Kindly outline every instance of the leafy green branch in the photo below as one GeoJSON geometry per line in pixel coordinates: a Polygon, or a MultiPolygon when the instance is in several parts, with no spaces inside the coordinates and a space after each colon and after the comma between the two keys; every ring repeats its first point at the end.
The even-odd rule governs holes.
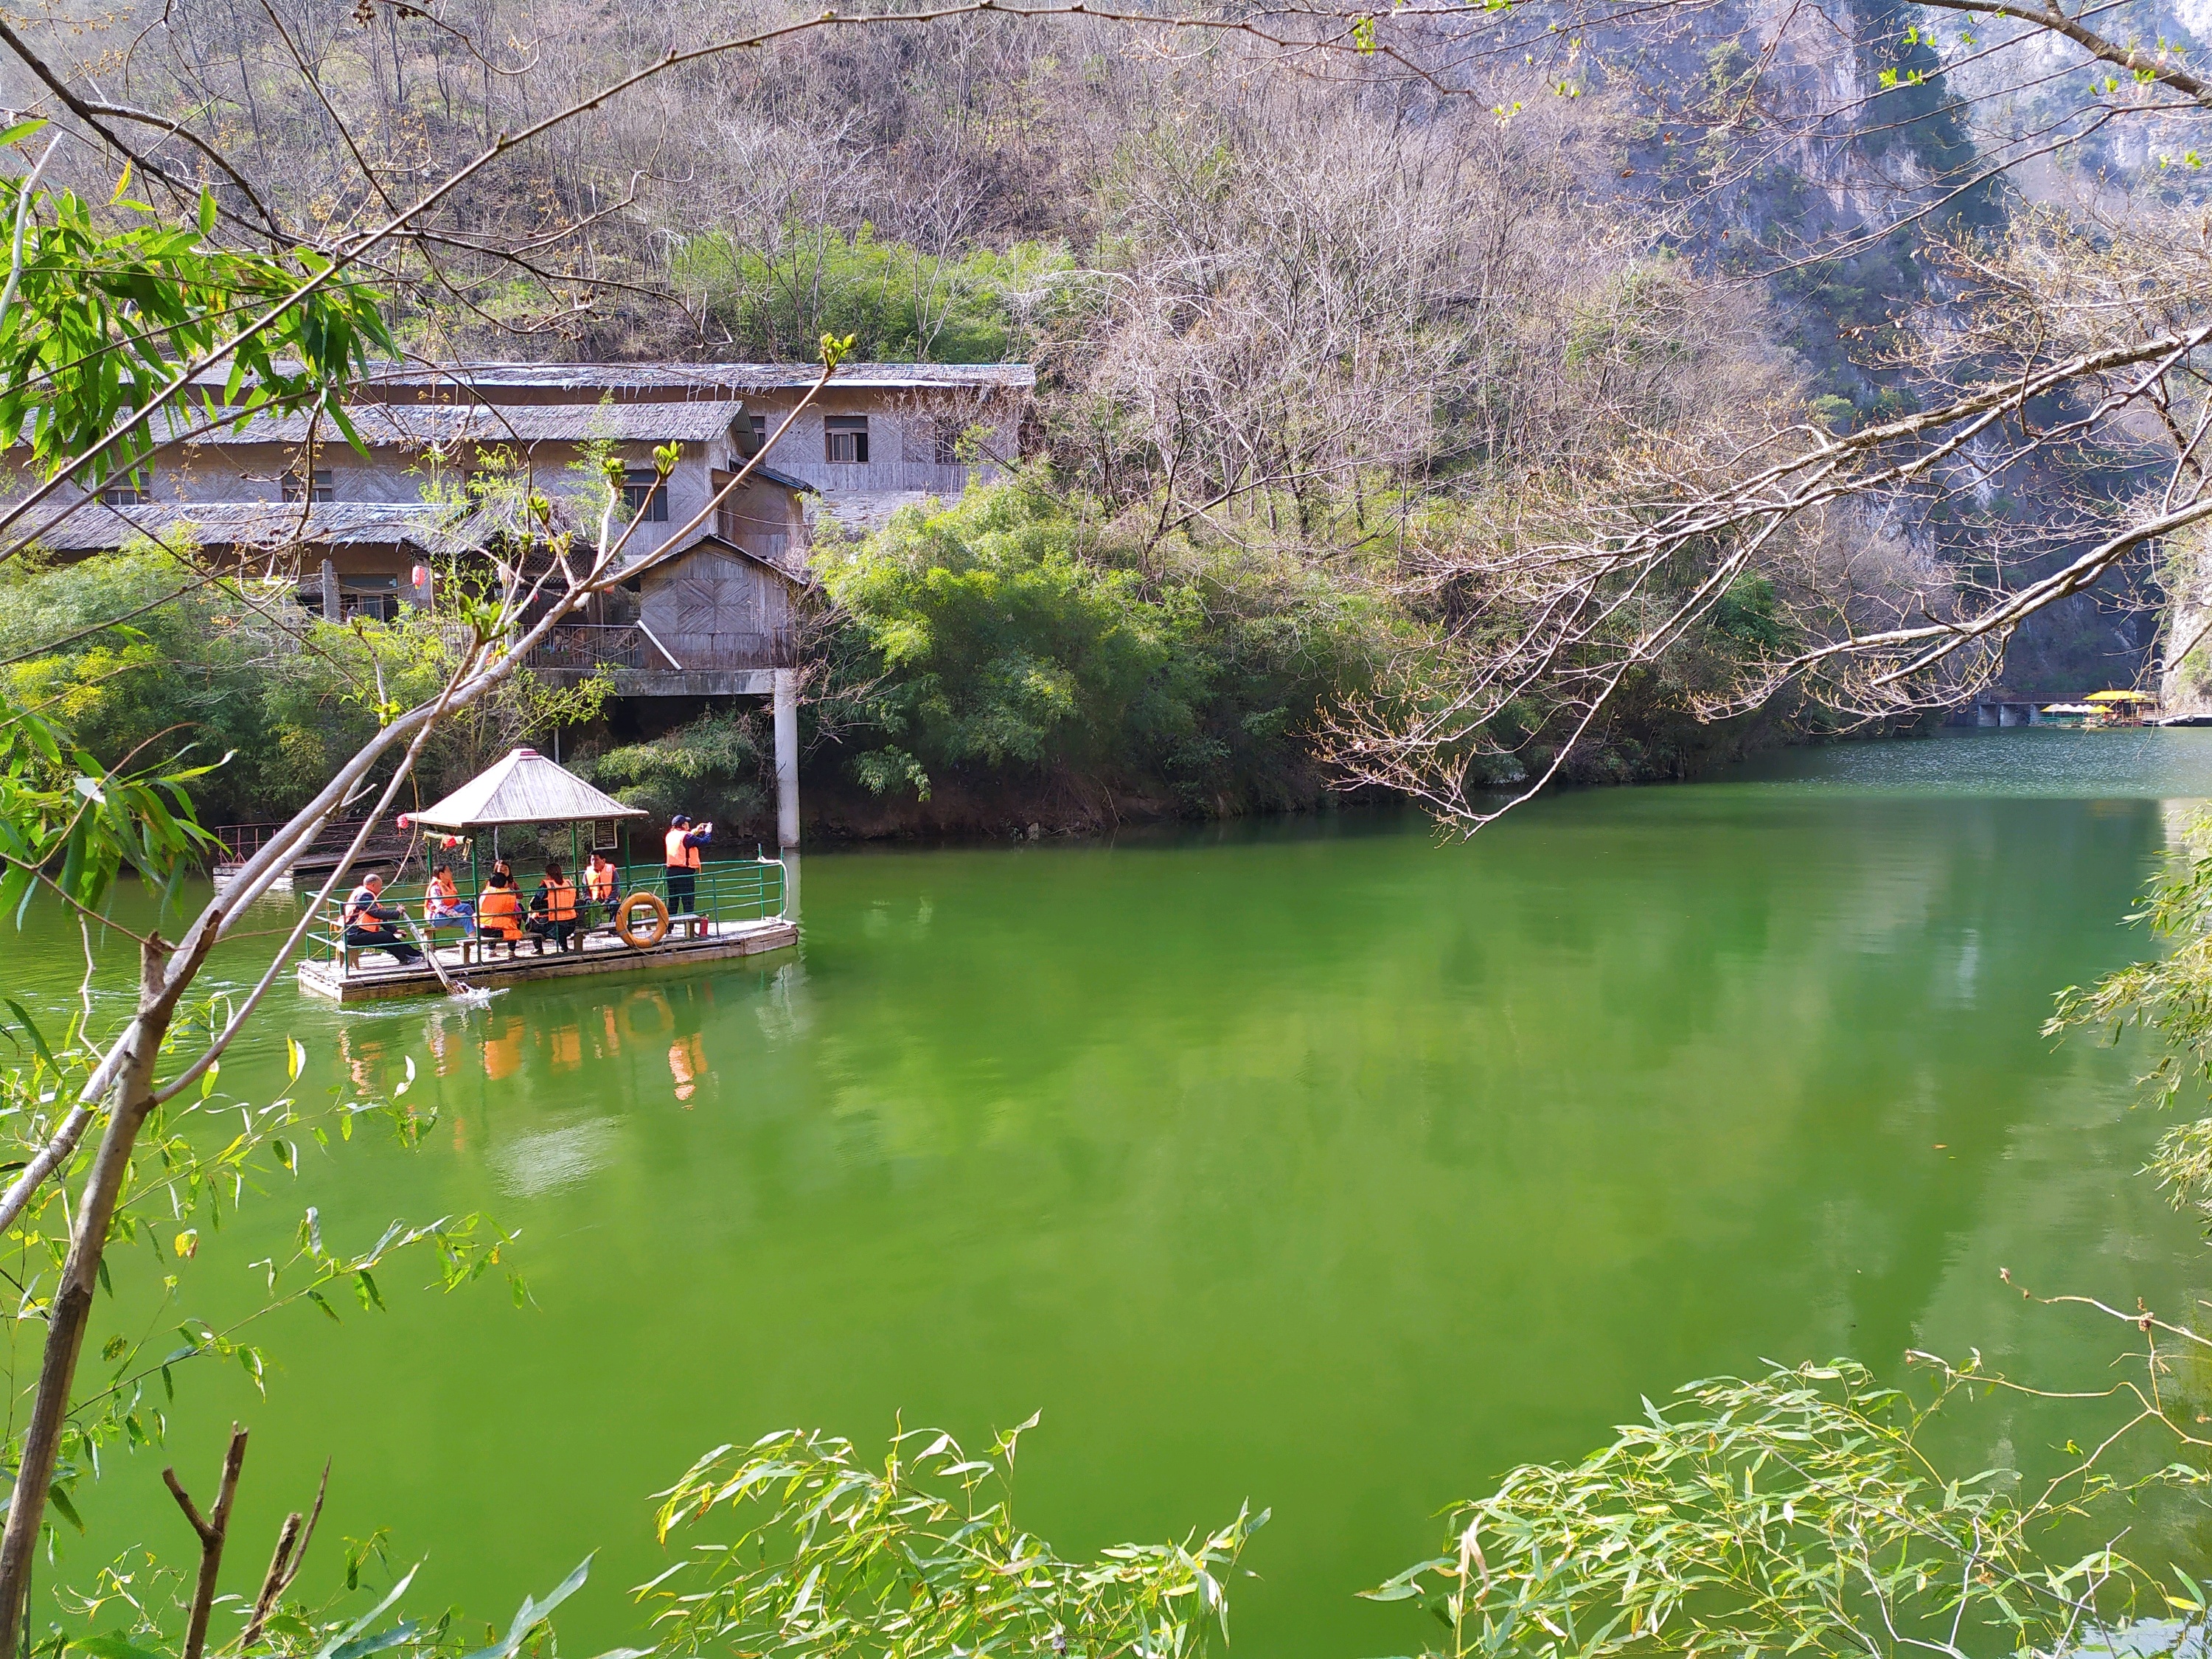
{"type": "Polygon", "coordinates": [[[1692,1383],[1578,1464],[1516,1468],[1491,1496],[1451,1510],[1447,1550],[1367,1593],[1370,1600],[1409,1602],[1432,1613],[1444,1634],[1430,1653],[1588,1659],[1636,1655],[1796,1654],[1894,1656],[1915,1650],[1962,1658],[1970,1652],[2063,1652],[2080,1630],[2190,1607],[2108,1542],[2071,1559],[2046,1560],[2040,1541],[2057,1521],[2091,1518],[2094,1506],[2160,1487],[2202,1486],[2204,1472],[2179,1462],[2127,1480],[2100,1468],[2110,1437],[2032,1495],[2006,1470],[1946,1477],[1918,1444],[1929,1420],[1953,1397],[2008,1386],[1972,1367],[1941,1366],[1934,1400],[1922,1406],[1849,1359],[1692,1383]]]}
{"type": "MultiPolygon", "coordinates": [[[[2042,1028],[2045,1036],[2058,1036],[2076,1030],[2097,1032],[2109,1044],[2133,1031],[2154,1042],[2152,1061],[2137,1083],[2160,1109],[2173,1109],[2189,1092],[2193,1109],[2205,1106],[2205,1085],[2212,1080],[2212,815],[2199,814],[2190,824],[2180,848],[2127,921],[2146,924],[2163,948],[2160,956],[2125,967],[2087,988],[2068,987],[2057,994],[2055,1012],[2042,1028]]],[[[2200,1116],[2163,1134],[2148,1166],[2177,1206],[2191,1206],[2212,1216],[2212,1116],[2200,1116]]]]}
{"type": "Polygon", "coordinates": [[[212,845],[212,838],[198,821],[187,786],[213,769],[171,763],[146,772],[105,767],[70,739],[64,727],[33,710],[0,708],[0,913],[12,912],[18,925],[33,888],[49,889],[82,913],[97,912],[118,873],[128,866],[158,884],[173,878],[187,859],[212,845]]]}
{"type": "Polygon", "coordinates": [[[799,1429],[768,1435],[739,1452],[726,1445],[704,1455],[661,1498],[659,1534],[705,1524],[720,1510],[739,1525],[731,1542],[703,1542],[636,1593],[649,1605],[665,1653],[737,1652],[765,1659],[937,1659],[945,1655],[1149,1656],[1151,1659],[1194,1659],[1228,1640],[1226,1583],[1249,1538],[1267,1518],[1245,1509],[1218,1531],[1162,1545],[1122,1545],[1089,1562],[1067,1561],[1014,1521],[1011,1485],[1018,1440],[1036,1417],[995,1438],[987,1455],[970,1459],[950,1434],[928,1430],[896,1433],[880,1468],[864,1465],[849,1441],[799,1429]]]}

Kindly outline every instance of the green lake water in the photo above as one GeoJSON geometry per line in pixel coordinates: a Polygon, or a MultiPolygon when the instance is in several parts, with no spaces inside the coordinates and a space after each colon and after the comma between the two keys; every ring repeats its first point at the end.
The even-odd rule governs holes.
{"type": "MultiPolygon", "coordinates": [[[[878,1446],[897,1419],[975,1437],[1042,1412],[1021,1457],[1024,1518],[1068,1553],[1220,1522],[1245,1498],[1273,1510],[1234,1595],[1239,1650],[1334,1659],[1407,1650],[1414,1616],[1353,1595],[1435,1547],[1437,1510],[1522,1461],[1576,1456],[1662,1392],[1698,1376],[1849,1353],[1894,1376],[1908,1348],[1969,1352],[2046,1383],[2094,1382],[2130,1332],[2022,1302],[1997,1279],[2173,1309],[2212,1284],[2212,1254],[2136,1173],[2159,1122],[2130,1107],[2133,1054],[2038,1036],[2052,995],[2148,948],[2120,920],[2212,781],[2212,732],[2031,731],[1784,754],[1718,782],[1550,797],[1465,843],[1439,844],[1419,818],[1358,816],[1077,844],[809,854],[800,948],[710,972],[522,988],[465,1015],[425,1001],[340,1012],[284,988],[222,1079],[224,1092],[280,1093],[287,1034],[311,1054],[301,1092],[391,1090],[410,1060],[441,1121],[416,1152],[371,1139],[321,1152],[201,1249],[183,1310],[240,1309],[310,1202],[335,1240],[364,1243],[390,1219],[484,1210],[515,1229],[535,1304],[519,1311],[493,1280],[447,1298],[395,1269],[384,1315],[283,1313],[260,1332],[276,1359],[264,1402],[234,1371],[180,1372],[168,1455],[117,1455],[79,1504],[100,1538],[187,1543],[158,1477],[169,1455],[208,1485],[232,1415],[253,1427],[229,1583],[249,1590],[280,1518],[334,1457],[330,1516],[302,1588],[328,1588],[344,1535],[389,1525],[395,1559],[427,1559],[412,1602],[500,1619],[596,1548],[594,1580],[563,1617],[564,1647],[585,1653],[635,1633],[624,1589],[659,1570],[649,1498],[707,1447],[805,1423],[878,1446]]],[[[50,913],[2,944],[9,992],[53,1010],[74,997],[82,947],[50,913]]],[[[1961,1429],[2017,1457],[2007,1418],[1961,1429]]],[[[249,940],[217,964],[232,983],[252,967],[249,940]]]]}

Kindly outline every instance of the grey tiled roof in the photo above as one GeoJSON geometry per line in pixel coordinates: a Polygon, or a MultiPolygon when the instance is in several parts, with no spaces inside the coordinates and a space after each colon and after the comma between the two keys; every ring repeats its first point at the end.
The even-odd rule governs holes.
{"type": "Polygon", "coordinates": [[[434,805],[402,817],[435,830],[460,830],[495,826],[577,821],[599,821],[646,816],[644,810],[623,805],[532,749],[518,748],[434,805]]]}
{"type": "MultiPolygon", "coordinates": [[[[426,368],[397,368],[369,377],[373,385],[392,388],[470,387],[486,392],[682,391],[704,396],[801,389],[812,385],[819,374],[819,365],[797,362],[644,363],[529,363],[475,360],[426,368]]],[[[875,390],[987,388],[1028,389],[1035,385],[1035,371],[1029,363],[962,364],[853,362],[842,366],[830,380],[831,386],[875,390]]]]}
{"type": "Polygon", "coordinates": [[[11,532],[26,534],[57,553],[87,553],[114,550],[141,536],[168,543],[173,536],[204,547],[247,548],[270,550],[295,545],[427,545],[427,538],[453,514],[449,507],[427,504],[357,502],[156,502],[112,508],[94,501],[62,516],[58,511],[11,532]]]}
{"type": "Polygon", "coordinates": [[[817,493],[816,486],[804,479],[763,464],[755,465],[750,479],[775,484],[796,493],[817,493]]]}
{"type": "MultiPolygon", "coordinates": [[[[813,384],[819,370],[811,364],[772,362],[579,364],[471,362],[427,368],[398,368],[368,376],[345,409],[366,442],[374,447],[418,447],[459,440],[488,444],[544,441],[706,442],[722,436],[744,412],[744,397],[801,391],[813,384]]],[[[1030,364],[852,364],[842,368],[830,383],[835,389],[894,392],[1028,390],[1036,381],[1030,364]]],[[[323,442],[343,442],[333,422],[303,413],[254,416],[191,436],[210,416],[206,404],[169,407],[157,421],[169,441],[206,446],[302,443],[313,431],[323,442]]]]}
{"type": "MultiPolygon", "coordinates": [[[[704,442],[722,436],[744,411],[742,404],[732,398],[694,401],[531,403],[483,402],[348,404],[347,411],[368,446],[415,447],[465,440],[484,444],[572,441],[704,442]]],[[[295,414],[258,416],[191,441],[205,446],[255,443],[298,444],[307,441],[312,423],[319,441],[336,446],[346,441],[330,419],[295,414]]]]}

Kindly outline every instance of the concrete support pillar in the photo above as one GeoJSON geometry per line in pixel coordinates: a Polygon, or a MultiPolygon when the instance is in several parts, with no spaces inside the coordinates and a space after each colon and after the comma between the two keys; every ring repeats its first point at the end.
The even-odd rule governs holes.
{"type": "Polygon", "coordinates": [[[782,849],[796,848],[800,842],[795,673],[787,668],[773,670],[773,714],[775,769],[776,781],[779,844],[782,849]]]}
{"type": "Polygon", "coordinates": [[[333,561],[326,557],[320,563],[320,579],[323,618],[334,623],[341,619],[341,599],[337,576],[333,561]]]}

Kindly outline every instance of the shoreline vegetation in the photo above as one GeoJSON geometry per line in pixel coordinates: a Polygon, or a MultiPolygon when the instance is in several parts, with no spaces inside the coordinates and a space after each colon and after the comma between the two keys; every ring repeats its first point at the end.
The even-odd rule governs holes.
{"type": "MultiPolygon", "coordinates": [[[[1140,541],[1036,468],[952,501],[903,509],[882,531],[848,538],[831,526],[815,548],[802,718],[802,797],[807,838],[818,842],[1108,831],[1122,823],[1235,817],[1401,799],[1372,785],[1352,787],[1332,762],[1328,731],[1333,708],[1376,696],[1382,677],[1433,645],[1432,631],[1358,560],[1325,568],[1188,536],[1140,541]]],[[[437,612],[330,624],[300,609],[287,589],[246,580],[198,581],[184,559],[149,544],[70,563],[17,559],[0,572],[0,689],[14,704],[44,707],[94,754],[121,756],[157,745],[214,767],[195,787],[204,823],[262,822],[289,814],[376,726],[375,685],[386,702],[430,695],[450,665],[437,612]]],[[[659,817],[684,810],[726,825],[736,838],[773,832],[774,787],[767,716],[747,704],[614,703],[603,680],[557,687],[526,673],[439,732],[416,761],[414,788],[430,799],[517,743],[557,744],[566,763],[620,798],[659,817]]],[[[1773,596],[1755,585],[1624,689],[1604,725],[1580,738],[1557,781],[1589,786],[1693,777],[1758,748],[1826,734],[1817,714],[1794,703],[1720,722],[1700,720],[1692,699],[1777,637],[1773,596]]],[[[1506,788],[1550,763],[1558,738],[1539,723],[1487,762],[1492,786],[1506,788]]]]}

